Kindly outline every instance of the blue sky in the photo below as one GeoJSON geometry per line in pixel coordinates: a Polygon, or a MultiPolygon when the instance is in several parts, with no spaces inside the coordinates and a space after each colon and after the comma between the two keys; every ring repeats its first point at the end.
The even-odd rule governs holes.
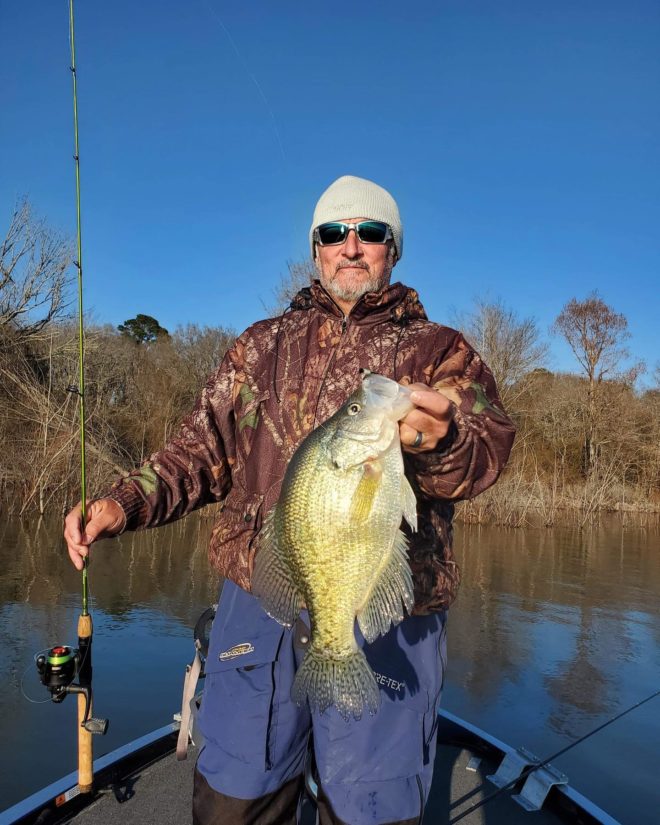
{"type": "MultiPolygon", "coordinates": [[[[76,7],[86,304],[96,320],[116,324],[143,311],[170,329],[187,322],[242,328],[261,317],[287,262],[307,255],[307,233],[315,200],[334,177],[349,173],[371,178],[388,188],[398,200],[405,229],[405,250],[394,276],[419,290],[431,319],[451,323],[454,313],[469,310],[475,297],[501,298],[522,316],[534,316],[544,332],[567,300],[595,290],[630,322],[632,352],[653,367],[660,357],[657,339],[660,199],[660,5],[656,1],[444,0],[359,6],[264,0],[228,4],[219,0],[77,2],[76,7]]],[[[75,223],[67,0],[0,0],[2,116],[0,135],[0,218],[4,227],[15,199],[25,194],[49,223],[73,236],[75,223]]],[[[575,368],[567,348],[555,339],[548,367],[575,368]]]]}

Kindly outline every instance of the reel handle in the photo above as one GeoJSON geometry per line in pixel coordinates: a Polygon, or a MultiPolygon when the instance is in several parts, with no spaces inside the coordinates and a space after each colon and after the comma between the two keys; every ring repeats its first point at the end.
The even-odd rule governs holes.
{"type": "Polygon", "coordinates": [[[76,675],[82,676],[81,659],[80,651],[63,645],[59,645],[51,648],[47,655],[41,653],[36,659],[36,666],[42,682],[46,688],[50,691],[52,700],[57,703],[61,703],[68,694],[76,694],[84,696],[85,706],[83,717],[80,723],[81,727],[91,734],[105,735],[109,724],[109,720],[89,716],[91,704],[91,686],[77,684],[72,681],[76,675]]]}
{"type": "Polygon", "coordinates": [[[109,725],[109,720],[100,718],[91,717],[84,722],[83,726],[85,730],[92,734],[105,735],[109,725]]]}
{"type": "Polygon", "coordinates": [[[91,698],[91,691],[89,687],[85,686],[81,686],[73,684],[68,686],[65,690],[69,693],[84,695],[85,701],[85,709],[81,725],[86,731],[92,734],[105,735],[109,724],[109,720],[95,717],[89,717],[91,698]]]}

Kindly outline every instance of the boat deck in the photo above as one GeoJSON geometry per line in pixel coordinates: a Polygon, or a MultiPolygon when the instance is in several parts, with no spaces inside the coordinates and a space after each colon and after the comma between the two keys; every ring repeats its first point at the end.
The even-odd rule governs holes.
{"type": "MultiPolygon", "coordinates": [[[[438,740],[433,783],[423,822],[427,825],[445,825],[464,812],[471,810],[461,821],[471,825],[554,825],[561,822],[573,825],[621,825],[570,786],[555,787],[554,782],[568,779],[549,767],[545,778],[540,774],[520,775],[520,754],[484,731],[446,711],[439,713],[438,740]],[[501,766],[508,776],[519,777],[515,782],[517,791],[538,799],[537,793],[542,790],[541,799],[547,795],[542,811],[528,812],[512,798],[513,791],[503,792],[473,812],[472,806],[495,793],[495,786],[486,778],[501,766]]],[[[192,822],[192,788],[197,749],[191,744],[186,761],[178,762],[174,753],[179,723],[173,722],[94,761],[96,792],[92,798],[77,791],[75,772],[63,777],[0,815],[0,825],[57,825],[68,821],[83,825],[185,825],[192,822]]],[[[300,825],[316,825],[315,806],[305,797],[300,825]]]]}
{"type": "MultiPolygon", "coordinates": [[[[191,808],[192,778],[195,760],[193,748],[186,762],[178,762],[172,753],[144,769],[138,770],[120,782],[115,788],[102,794],[94,803],[77,814],[72,821],[81,825],[163,825],[184,825],[192,821],[191,808]]],[[[434,780],[424,820],[425,825],[441,825],[496,789],[484,778],[495,769],[495,764],[482,761],[475,772],[466,769],[473,752],[445,744],[439,745],[434,780]]],[[[463,819],[466,825],[500,825],[529,825],[532,819],[536,825],[556,825],[559,819],[546,811],[529,814],[505,793],[463,819]]],[[[302,825],[313,825],[316,817],[311,805],[306,805],[302,825]]]]}

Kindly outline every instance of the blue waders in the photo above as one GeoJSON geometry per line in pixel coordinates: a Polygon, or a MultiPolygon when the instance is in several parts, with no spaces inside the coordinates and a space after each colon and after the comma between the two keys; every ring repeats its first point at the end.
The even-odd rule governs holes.
{"type": "Polygon", "coordinates": [[[206,819],[196,810],[196,823],[209,825],[213,822],[295,822],[295,818],[267,818],[263,804],[258,818],[230,818],[230,810],[240,810],[240,800],[257,800],[266,796],[273,811],[282,809],[276,800],[279,789],[297,796],[301,787],[308,744],[312,735],[317,777],[329,816],[324,821],[366,825],[419,821],[431,784],[435,751],[435,735],[446,656],[445,613],[409,618],[368,646],[356,630],[356,636],[380,685],[381,705],[374,717],[366,711],[360,720],[345,721],[332,707],[320,714],[294,704],[289,695],[296,671],[305,654],[308,638],[305,613],[292,629],[285,629],[267,615],[255,598],[232,583],[226,581],[213,626],[205,671],[207,675],[199,721],[205,741],[199,757],[196,787],[203,784],[208,801],[202,806],[211,811],[207,796],[217,794],[215,819],[206,819]]]}

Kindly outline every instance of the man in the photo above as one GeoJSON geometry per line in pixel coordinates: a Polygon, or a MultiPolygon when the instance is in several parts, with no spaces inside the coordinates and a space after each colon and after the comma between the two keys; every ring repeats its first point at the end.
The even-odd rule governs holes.
{"type": "Polygon", "coordinates": [[[206,503],[223,502],[210,544],[210,561],[226,579],[212,632],[200,721],[205,740],[195,773],[194,821],[200,825],[215,823],[295,823],[308,745],[314,749],[321,824],[376,825],[419,822],[429,792],[435,751],[434,735],[445,661],[445,614],[458,589],[459,572],[452,556],[452,502],[477,495],[496,480],[508,456],[515,431],[500,406],[492,374],[458,332],[429,322],[414,290],[390,282],[391,271],[402,255],[403,233],[397,204],[388,192],[370,181],[345,175],[322,194],[313,217],[309,241],[320,279],[299,293],[283,316],[256,323],[240,336],[207,383],[193,412],[184,420],[177,438],[89,506],[86,533],[81,535],[80,507],[66,517],[65,534],[72,560],[78,570],[94,539],[174,521],[206,503]],[[294,705],[289,690],[310,638],[305,613],[290,630],[268,617],[249,591],[257,536],[265,514],[276,504],[286,466],[298,444],[315,427],[329,418],[359,384],[361,367],[413,386],[414,408],[399,425],[407,473],[417,496],[419,529],[410,538],[409,555],[415,588],[415,613],[368,646],[355,630],[380,686],[382,703],[376,714],[345,722],[332,706],[322,713],[294,705]]]}

